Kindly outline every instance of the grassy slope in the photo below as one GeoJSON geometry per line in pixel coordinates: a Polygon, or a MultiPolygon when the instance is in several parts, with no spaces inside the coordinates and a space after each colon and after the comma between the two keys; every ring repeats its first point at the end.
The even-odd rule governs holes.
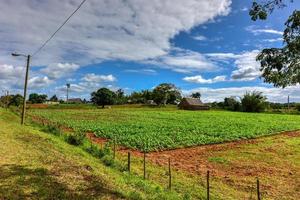
{"type": "Polygon", "coordinates": [[[167,149],[205,144],[217,143],[242,139],[254,138],[262,135],[266,135],[282,131],[293,130],[300,129],[300,115],[269,114],[247,113],[218,111],[196,112],[178,110],[169,108],[165,109],[147,108],[124,108],[112,107],[112,109],[86,109],[83,113],[81,109],[43,109],[31,110],[32,114],[45,118],[57,123],[63,124],[80,131],[91,131],[96,133],[99,137],[112,138],[116,136],[122,145],[133,148],[143,149],[145,145],[148,150],[167,149]]]}
{"type": "Polygon", "coordinates": [[[23,127],[19,125],[19,119],[14,115],[0,108],[0,189],[0,199],[99,199],[179,199],[180,195],[175,192],[165,192],[162,187],[152,182],[144,181],[140,178],[136,176],[130,176],[111,168],[106,167],[97,159],[84,152],[82,149],[72,146],[64,142],[57,137],[41,132],[35,128],[28,126],[23,127]]]}

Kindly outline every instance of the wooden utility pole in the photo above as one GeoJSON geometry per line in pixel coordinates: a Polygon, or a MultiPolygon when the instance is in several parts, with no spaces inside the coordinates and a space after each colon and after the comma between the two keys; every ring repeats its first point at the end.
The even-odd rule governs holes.
{"type": "Polygon", "coordinates": [[[27,88],[28,78],[29,74],[30,60],[31,56],[29,55],[28,54],[27,59],[26,71],[25,78],[24,90],[23,103],[22,116],[21,121],[21,125],[23,125],[25,120],[26,108],[26,104],[27,88]]]}

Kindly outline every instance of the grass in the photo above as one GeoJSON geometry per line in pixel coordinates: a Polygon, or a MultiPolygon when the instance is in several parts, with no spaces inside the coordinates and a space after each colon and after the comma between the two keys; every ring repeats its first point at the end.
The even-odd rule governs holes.
{"type": "MultiPolygon", "coordinates": [[[[171,193],[167,189],[168,181],[167,166],[147,162],[147,181],[143,180],[143,162],[141,157],[132,156],[132,171],[130,175],[125,171],[127,163],[127,154],[117,153],[116,164],[111,165],[111,158],[107,156],[101,160],[96,156],[84,149],[84,144],[76,146],[66,143],[62,132],[50,127],[37,127],[27,126],[23,127],[19,125],[19,117],[0,108],[0,199],[206,199],[205,192],[205,176],[207,168],[211,170],[211,199],[255,199],[255,183],[256,177],[260,177],[263,199],[297,199],[300,194],[300,173],[299,151],[300,136],[290,136],[280,135],[260,138],[252,142],[231,146],[227,144],[217,145],[223,148],[200,151],[196,157],[201,166],[199,174],[195,174],[189,170],[185,171],[176,165],[172,165],[173,183],[171,193]],[[52,134],[40,131],[42,129],[52,134]]],[[[168,151],[161,157],[167,159],[168,151]]]]}
{"type": "Polygon", "coordinates": [[[0,199],[182,199],[182,191],[178,192],[174,191],[170,192],[162,187],[161,185],[152,181],[144,181],[140,176],[131,176],[112,167],[107,167],[97,158],[86,152],[80,147],[70,145],[63,140],[58,136],[41,132],[38,128],[29,126],[23,126],[19,125],[19,119],[15,115],[0,108],[0,156],[0,199]]]}
{"type": "Polygon", "coordinates": [[[98,137],[107,138],[116,138],[121,145],[134,149],[150,151],[194,146],[204,144],[220,143],[242,139],[248,139],[290,130],[296,130],[300,129],[300,115],[276,114],[254,113],[229,112],[223,111],[208,111],[198,112],[178,110],[170,107],[166,108],[159,108],[137,107],[131,108],[125,107],[112,107],[112,109],[95,109],[88,107],[91,109],[31,109],[30,114],[73,129],[82,132],[94,132],[98,137]]]}

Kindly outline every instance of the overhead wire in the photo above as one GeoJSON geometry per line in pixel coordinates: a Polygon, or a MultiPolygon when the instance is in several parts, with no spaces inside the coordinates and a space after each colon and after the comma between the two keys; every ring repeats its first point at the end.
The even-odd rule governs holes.
{"type": "Polygon", "coordinates": [[[32,56],[36,56],[47,44],[49,41],[50,43],[50,40],[54,38],[54,37],[63,27],[71,18],[82,6],[87,0],[83,0],[79,5],[71,14],[59,27],[44,43],[32,54],[32,56]]]}

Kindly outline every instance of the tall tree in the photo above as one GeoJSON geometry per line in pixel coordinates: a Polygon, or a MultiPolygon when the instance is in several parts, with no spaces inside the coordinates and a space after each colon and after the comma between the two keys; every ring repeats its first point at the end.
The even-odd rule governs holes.
{"type": "Polygon", "coordinates": [[[252,92],[247,92],[243,97],[241,101],[242,103],[242,107],[244,112],[261,112],[265,109],[267,104],[266,99],[267,98],[263,96],[261,92],[254,91],[252,92]]]}
{"type": "Polygon", "coordinates": [[[100,88],[100,89],[92,93],[91,94],[91,101],[95,104],[99,106],[102,106],[103,109],[105,105],[110,105],[114,104],[115,98],[116,98],[116,94],[112,91],[107,88],[100,88]]]}
{"type": "MultiPolygon", "coordinates": [[[[285,24],[286,27],[284,31],[283,38],[284,43],[282,48],[271,48],[263,49],[257,57],[257,59],[261,65],[262,76],[267,83],[272,83],[276,87],[285,87],[291,85],[295,85],[300,83],[300,17],[300,11],[295,10],[292,14],[287,20],[285,24]]],[[[252,20],[256,21],[258,19],[264,20],[267,19],[268,14],[273,12],[274,8],[284,8],[288,2],[293,2],[293,0],[269,0],[269,1],[262,3],[253,2],[253,6],[249,13],[252,20]]]]}

